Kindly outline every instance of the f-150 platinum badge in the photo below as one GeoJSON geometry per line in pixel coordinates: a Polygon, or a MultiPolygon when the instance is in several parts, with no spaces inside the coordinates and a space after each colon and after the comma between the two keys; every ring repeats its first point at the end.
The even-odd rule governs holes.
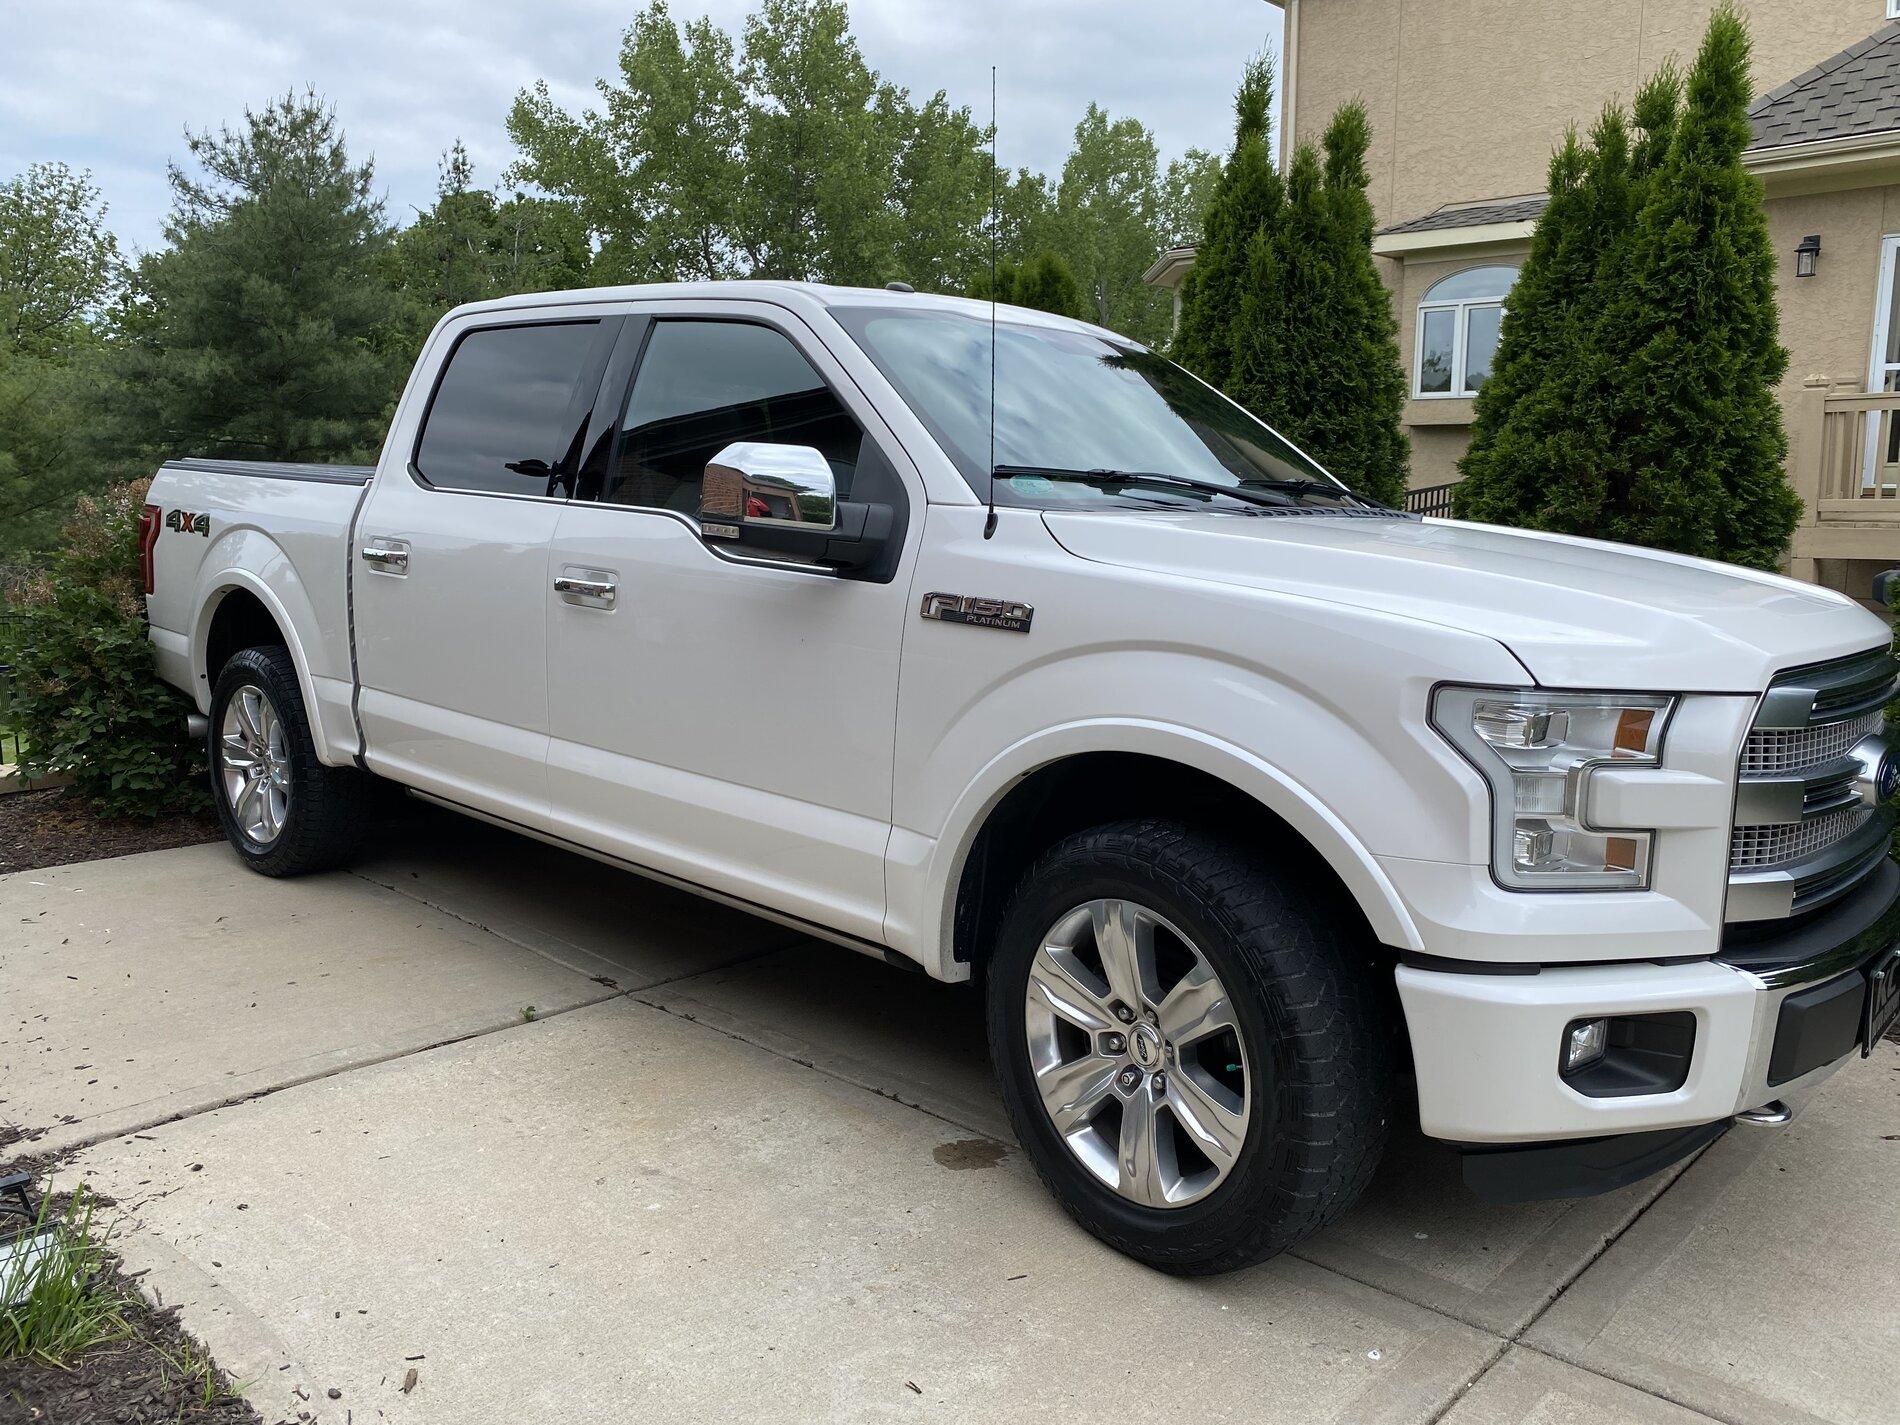
{"type": "Polygon", "coordinates": [[[967,624],[1027,634],[1033,618],[1033,607],[1025,603],[989,598],[934,592],[924,595],[921,610],[922,617],[940,621],[967,624]]]}

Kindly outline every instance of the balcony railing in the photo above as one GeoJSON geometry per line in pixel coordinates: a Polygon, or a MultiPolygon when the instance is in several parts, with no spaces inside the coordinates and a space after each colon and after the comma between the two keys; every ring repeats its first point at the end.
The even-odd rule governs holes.
{"type": "Polygon", "coordinates": [[[1862,559],[1900,563],[1900,392],[1867,392],[1857,383],[1810,377],[1791,411],[1789,471],[1804,504],[1803,522],[1795,537],[1790,570],[1799,577],[1817,578],[1816,559],[1862,559]]]}
{"type": "Polygon", "coordinates": [[[1429,516],[1451,517],[1452,512],[1452,497],[1457,482],[1407,490],[1405,507],[1408,512],[1429,516]]]}

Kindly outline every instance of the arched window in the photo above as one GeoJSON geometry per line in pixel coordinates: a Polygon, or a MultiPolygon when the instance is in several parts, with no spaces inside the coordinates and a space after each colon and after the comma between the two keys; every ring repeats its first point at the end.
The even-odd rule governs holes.
{"type": "Polygon", "coordinates": [[[1428,289],[1419,303],[1415,355],[1415,394],[1421,398],[1474,396],[1488,376],[1498,343],[1504,301],[1518,274],[1515,267],[1495,265],[1469,268],[1443,278],[1428,289]]]}

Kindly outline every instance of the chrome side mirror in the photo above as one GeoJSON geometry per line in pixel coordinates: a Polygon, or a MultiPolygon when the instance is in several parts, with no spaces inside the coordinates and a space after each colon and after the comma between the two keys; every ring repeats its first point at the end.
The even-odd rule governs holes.
{"type": "Polygon", "coordinates": [[[740,539],[742,527],[787,528],[815,533],[836,530],[838,519],[836,482],[829,463],[819,451],[809,446],[756,442],[735,442],[722,449],[706,467],[701,497],[700,518],[703,534],[710,538],[740,539]]]}

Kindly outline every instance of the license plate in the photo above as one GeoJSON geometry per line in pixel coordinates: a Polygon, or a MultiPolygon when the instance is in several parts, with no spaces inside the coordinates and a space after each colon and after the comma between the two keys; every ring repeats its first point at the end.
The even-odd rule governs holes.
{"type": "Polygon", "coordinates": [[[1895,947],[1882,956],[1869,970],[1869,987],[1864,1015],[1862,1045],[1864,1057],[1869,1056],[1884,1034],[1900,1016],[1900,947],[1895,947]]]}

